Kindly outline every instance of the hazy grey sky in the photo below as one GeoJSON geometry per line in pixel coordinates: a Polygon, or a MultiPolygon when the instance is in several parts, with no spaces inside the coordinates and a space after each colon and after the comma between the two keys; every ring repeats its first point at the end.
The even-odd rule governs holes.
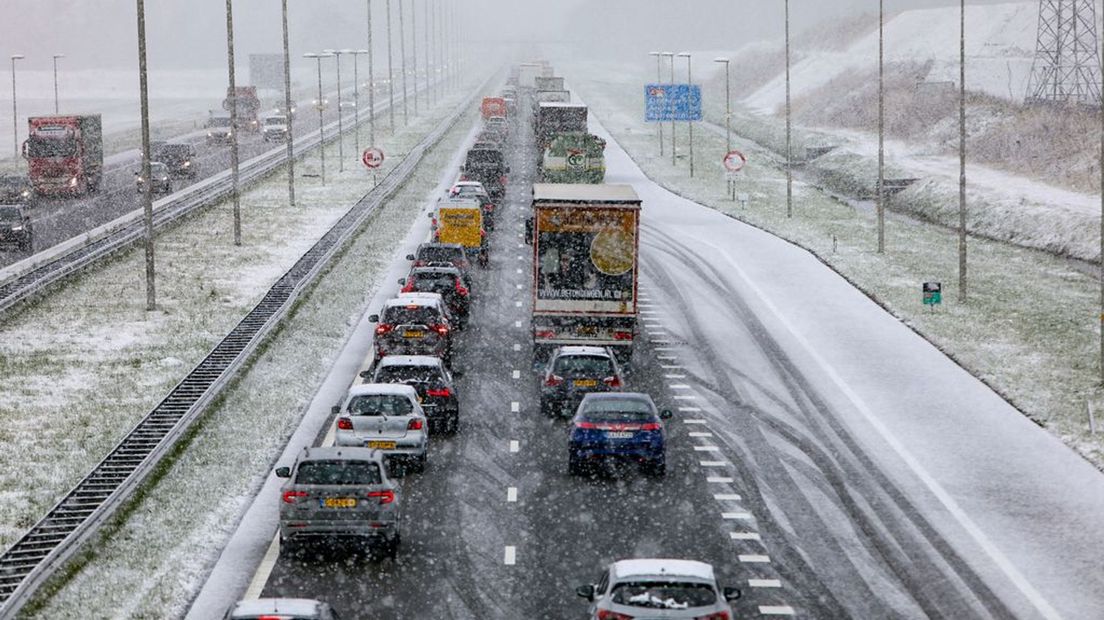
{"type": "MultiPolygon", "coordinates": [[[[531,45],[535,41],[558,41],[605,56],[629,55],[657,47],[702,49],[737,46],[746,41],[777,36],[782,26],[782,0],[444,0],[454,2],[461,13],[469,45],[484,49],[503,40],[531,45]]],[[[0,54],[25,53],[29,58],[20,66],[47,68],[53,52],[67,53],[66,66],[73,68],[104,66],[128,67],[136,64],[135,0],[4,0],[0,5],[0,54]]],[[[148,0],[146,4],[150,67],[219,67],[225,59],[224,1],[220,0],[148,0]]],[[[366,45],[366,0],[289,0],[293,54],[328,47],[362,47],[366,45]]],[[[250,52],[280,51],[279,0],[234,0],[236,49],[243,62],[250,52]]],[[[795,30],[805,29],[821,20],[877,10],[876,0],[790,0],[795,30]]],[[[885,0],[889,11],[953,4],[956,0],[885,0]]],[[[373,0],[378,50],[383,51],[386,0],[373,0]]],[[[409,20],[411,7],[415,7],[420,29],[426,0],[402,0],[409,20]]],[[[398,0],[391,0],[393,27],[398,29],[398,0]]],[[[989,0],[971,0],[971,5],[989,0]]]]}

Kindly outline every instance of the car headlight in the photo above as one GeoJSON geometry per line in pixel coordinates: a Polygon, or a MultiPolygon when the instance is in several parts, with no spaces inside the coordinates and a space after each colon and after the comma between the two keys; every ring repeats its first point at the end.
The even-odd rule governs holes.
{"type": "Polygon", "coordinates": [[[30,196],[30,192],[29,190],[25,190],[21,192],[21,196],[24,198],[29,198],[30,196]]]}
{"type": "Polygon", "coordinates": [[[207,136],[210,137],[214,137],[214,136],[213,132],[208,132],[207,136]]]}
{"type": "Polygon", "coordinates": [[[139,177],[136,177],[136,181],[139,183],[143,182],[144,180],[141,176],[137,176],[139,177]]]}
{"type": "Polygon", "coordinates": [[[68,184],[71,187],[76,187],[78,182],[78,178],[74,176],[70,180],[68,184]]]}
{"type": "Polygon", "coordinates": [[[24,225],[21,224],[17,225],[13,225],[10,230],[13,232],[20,232],[23,230],[23,226],[24,225]]]}
{"type": "Polygon", "coordinates": [[[190,167],[191,163],[190,161],[186,161],[183,163],[183,167],[188,168],[186,167],[190,167]]]}

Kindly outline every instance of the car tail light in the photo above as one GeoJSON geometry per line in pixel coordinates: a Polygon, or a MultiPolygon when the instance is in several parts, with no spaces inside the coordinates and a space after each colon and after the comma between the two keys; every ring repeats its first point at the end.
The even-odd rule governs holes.
{"type": "Polygon", "coordinates": [[[368,492],[367,498],[377,498],[380,504],[388,504],[394,502],[395,498],[395,494],[393,490],[387,489],[388,490],[368,492]]]}
{"type": "Polygon", "coordinates": [[[660,423],[656,422],[651,422],[649,423],[645,423],[640,426],[640,430],[647,431],[657,431],[661,429],[660,423]]]}
{"type": "Polygon", "coordinates": [[[377,336],[380,335],[384,335],[394,330],[393,326],[389,324],[381,324],[376,327],[375,332],[377,336]]]}
{"type": "Polygon", "coordinates": [[[430,328],[441,336],[447,336],[449,332],[449,326],[442,324],[437,324],[439,325],[434,325],[430,328]]]}
{"type": "Polygon", "coordinates": [[[469,291],[464,285],[463,286],[458,278],[455,284],[455,289],[458,294],[465,297],[469,295],[469,291]]]}
{"type": "Polygon", "coordinates": [[[282,498],[285,503],[293,504],[298,502],[299,499],[304,498],[308,495],[306,491],[283,491],[282,498]]]}
{"type": "Polygon", "coordinates": [[[426,261],[421,259],[419,259],[414,261],[413,266],[415,267],[424,266],[426,265],[426,261]]]}
{"type": "Polygon", "coordinates": [[[730,615],[727,611],[718,612],[709,614],[710,615],[696,617],[695,620],[732,620],[730,615]]]}
{"type": "Polygon", "coordinates": [[[504,186],[508,183],[508,178],[506,175],[502,175],[499,179],[499,183],[504,186]]]}
{"type": "Polygon", "coordinates": [[[548,376],[545,381],[545,386],[550,387],[555,387],[560,385],[564,383],[564,379],[562,377],[553,374],[548,376]]]}
{"type": "Polygon", "coordinates": [[[495,210],[496,206],[497,205],[492,204],[488,204],[486,207],[486,210],[492,212],[495,210]]]}
{"type": "Polygon", "coordinates": [[[541,330],[536,330],[534,333],[535,337],[539,339],[550,339],[555,337],[555,334],[554,330],[543,329],[541,330]]]}
{"type": "Polygon", "coordinates": [[[411,275],[404,286],[401,290],[401,292],[406,293],[414,291],[415,277],[411,275]]]}
{"type": "Polygon", "coordinates": [[[346,417],[342,417],[337,419],[337,429],[342,430],[353,430],[353,426],[351,420],[346,417]]]}
{"type": "Polygon", "coordinates": [[[574,423],[575,428],[581,429],[585,429],[590,430],[597,429],[598,427],[595,423],[584,421],[579,421],[574,423]]]}
{"type": "Polygon", "coordinates": [[[632,616],[616,612],[605,610],[598,610],[597,616],[597,620],[633,620],[632,616]]]}
{"type": "Polygon", "coordinates": [[[462,175],[459,180],[462,181],[467,181],[471,180],[466,176],[468,175],[462,175]]]}
{"type": "Polygon", "coordinates": [[[633,340],[633,332],[624,330],[617,330],[613,332],[613,338],[616,340],[633,340]]]}
{"type": "Polygon", "coordinates": [[[603,378],[603,382],[609,387],[614,388],[619,388],[622,386],[620,378],[616,376],[603,378]]]}
{"type": "Polygon", "coordinates": [[[423,430],[423,420],[419,419],[411,419],[408,423],[407,430],[423,430]]]}
{"type": "Polygon", "coordinates": [[[447,397],[451,396],[451,392],[449,388],[445,387],[446,388],[428,389],[426,393],[428,397],[447,397]]]}

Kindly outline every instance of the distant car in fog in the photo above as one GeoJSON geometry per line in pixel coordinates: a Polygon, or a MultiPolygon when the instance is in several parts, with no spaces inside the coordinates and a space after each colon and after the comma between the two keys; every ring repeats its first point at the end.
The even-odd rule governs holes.
{"type": "Polygon", "coordinates": [[[665,620],[735,620],[729,602],[740,599],[741,591],[737,588],[719,586],[711,564],[692,560],[670,559],[627,559],[610,564],[596,583],[576,587],[576,594],[591,603],[587,618],[594,620],[631,620],[635,618],[661,618],[665,620]]]}
{"type": "Polygon", "coordinates": [[[29,203],[33,196],[33,187],[26,175],[4,174],[0,176],[0,204],[25,204],[29,203]]]}
{"type": "Polygon", "coordinates": [[[287,117],[282,115],[272,115],[265,117],[262,128],[263,141],[267,142],[276,141],[282,141],[286,138],[288,130],[287,121],[287,117]]]}
{"type": "MultiPolygon", "coordinates": [[[[167,194],[172,192],[172,177],[169,168],[164,163],[158,162],[150,162],[150,177],[151,189],[153,194],[167,194]]],[[[136,183],[136,189],[139,194],[144,192],[146,180],[142,177],[141,169],[134,172],[136,183]]]]}
{"type": "Polygon", "coordinates": [[[339,616],[328,603],[310,599],[285,599],[269,598],[267,599],[249,599],[240,601],[233,606],[227,613],[224,620],[340,620],[339,616]]]}
{"type": "Polygon", "coordinates": [[[196,150],[191,144],[172,142],[165,142],[157,145],[152,148],[151,160],[165,164],[173,176],[183,177],[194,179],[197,175],[196,150]]]}
{"type": "Polygon", "coordinates": [[[31,252],[33,245],[33,226],[22,205],[0,205],[0,246],[16,246],[21,252],[31,252]]]}

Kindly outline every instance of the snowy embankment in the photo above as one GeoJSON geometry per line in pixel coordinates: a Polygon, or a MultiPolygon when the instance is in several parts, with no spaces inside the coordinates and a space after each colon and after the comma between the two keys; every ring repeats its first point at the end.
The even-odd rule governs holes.
{"type": "MultiPolygon", "coordinates": [[[[1100,195],[1070,190],[1095,169],[1094,154],[1077,150],[1037,155],[1040,146],[1020,143],[1032,139],[1032,128],[1044,132],[1049,118],[1036,119],[1018,107],[1027,89],[1036,35],[1038,4],[1032,1],[967,7],[967,89],[1009,101],[1003,104],[971,99],[967,111],[969,154],[967,173],[968,226],[973,234],[1087,261],[1099,261],[1100,195]],[[1085,172],[1058,177],[1053,167],[1085,172]],[[1018,161],[993,159],[1006,151],[1018,161]]],[[[911,187],[889,199],[893,209],[948,226],[958,226],[957,116],[953,112],[958,74],[958,9],[950,7],[907,11],[889,16],[885,30],[888,79],[906,84],[907,92],[890,92],[887,110],[889,126],[909,124],[894,118],[896,102],[928,97],[942,110],[922,135],[886,141],[887,179],[918,179],[911,187]]],[[[830,125],[830,119],[873,119],[877,109],[871,93],[855,94],[849,88],[876,89],[878,40],[875,23],[849,42],[815,41],[797,49],[792,70],[792,94],[796,108],[837,107],[836,113],[807,113],[818,119],[815,127],[802,126],[799,112],[793,140],[794,159],[804,159],[806,147],[835,147],[804,167],[815,182],[849,197],[869,197],[875,193],[877,174],[877,135],[867,130],[830,125]]],[[[742,96],[736,87],[737,110],[733,118],[733,130],[771,150],[775,158],[785,158],[784,120],[777,114],[785,102],[784,76],[778,75],[742,96]]],[[[704,84],[707,119],[718,125],[724,125],[724,75],[710,79],[704,84]]],[[[1051,131],[1077,131],[1077,125],[1058,126],[1051,131]]]]}
{"type": "Polygon", "coordinates": [[[799,180],[794,186],[794,217],[786,218],[785,172],[775,153],[737,134],[733,145],[749,156],[749,162],[738,180],[738,191],[748,196],[746,205],[725,200],[721,160],[725,145],[723,132],[695,131],[696,177],[688,178],[685,124],[677,128],[680,158],[677,168],[671,166],[669,125],[664,126],[667,154],[659,156],[654,125],[642,122],[639,74],[574,63],[563,70],[593,113],[651,178],[674,192],[759,227],[806,248],[1016,406],[1098,466],[1104,468],[1104,435],[1090,435],[1085,408],[1104,409],[1104,397],[1099,390],[1098,339],[1099,283],[1062,258],[1000,242],[976,238],[969,239],[970,296],[967,304],[957,302],[957,237],[954,230],[908,218],[890,217],[886,226],[886,254],[876,254],[876,227],[872,217],[799,180]],[[943,305],[934,311],[921,305],[921,283],[933,280],[943,282],[943,305]]]}
{"type": "MultiPolygon", "coordinates": [[[[287,205],[286,177],[279,173],[242,194],[243,245],[236,248],[231,239],[231,207],[224,203],[194,216],[157,237],[158,311],[146,312],[142,249],[130,250],[72,280],[5,319],[0,327],[3,346],[0,367],[8,387],[0,393],[0,414],[5,419],[4,442],[8,447],[0,457],[0,494],[6,499],[0,512],[0,545],[7,547],[86,473],[248,310],[278,277],[372,186],[372,178],[351,156],[344,173],[336,173],[337,143],[326,150],[331,159],[327,186],[319,184],[317,154],[309,154],[299,162],[295,208],[287,205]]],[[[388,155],[383,174],[400,161],[407,151],[455,107],[459,99],[453,96],[391,137],[382,126],[378,136],[388,155]]]]}

